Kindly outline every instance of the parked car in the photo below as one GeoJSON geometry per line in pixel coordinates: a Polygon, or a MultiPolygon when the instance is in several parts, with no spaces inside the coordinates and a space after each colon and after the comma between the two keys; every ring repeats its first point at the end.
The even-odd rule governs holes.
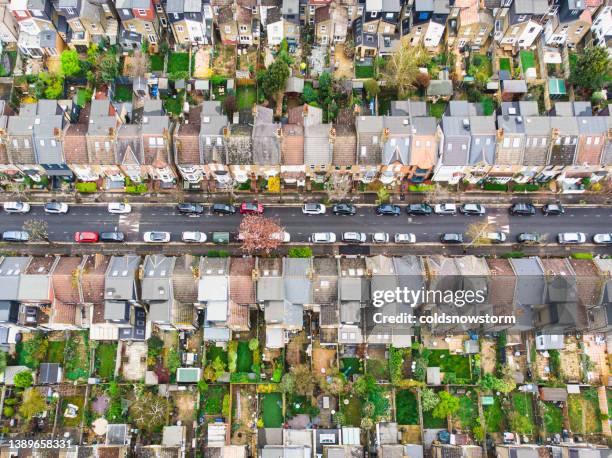
{"type": "Polygon", "coordinates": [[[240,207],[240,213],[243,214],[255,214],[259,215],[264,213],[264,207],[261,203],[255,202],[243,202],[240,207]]]}
{"type": "Polygon", "coordinates": [[[541,240],[541,235],[538,233],[521,233],[517,236],[517,240],[519,243],[528,244],[539,244],[541,240]]]}
{"type": "Polygon", "coordinates": [[[143,233],[143,240],[148,243],[165,243],[170,241],[171,236],[169,232],[159,231],[151,231],[143,233]]]}
{"type": "Polygon", "coordinates": [[[78,243],[94,243],[98,242],[99,238],[99,234],[97,232],[89,231],[85,231],[83,232],[75,232],[74,237],[74,241],[78,243]]]}
{"type": "Polygon", "coordinates": [[[335,204],[332,208],[333,213],[336,215],[345,215],[352,216],[356,214],[356,208],[353,204],[345,203],[338,203],[340,204],[335,204]]]}
{"type": "Polygon", "coordinates": [[[377,232],[372,234],[372,242],[377,243],[388,243],[389,241],[389,234],[385,232],[377,232]]]}
{"type": "Polygon", "coordinates": [[[580,244],[585,243],[586,239],[586,234],[579,232],[567,232],[563,233],[558,233],[558,244],[580,244]]]}
{"type": "Polygon", "coordinates": [[[376,209],[376,214],[380,216],[400,216],[401,212],[401,208],[397,205],[389,204],[380,204],[376,209]]]}
{"type": "Polygon", "coordinates": [[[476,203],[465,203],[460,208],[461,213],[470,216],[481,216],[485,215],[486,211],[484,206],[480,204],[476,203]]]}
{"type": "Polygon", "coordinates": [[[529,203],[516,203],[511,206],[509,210],[510,214],[514,215],[523,216],[530,216],[535,215],[536,209],[533,204],[529,203]]]}
{"type": "Polygon", "coordinates": [[[505,233],[501,232],[488,232],[484,237],[492,243],[503,243],[507,240],[507,236],[505,233]]]}
{"type": "Polygon", "coordinates": [[[344,232],[342,235],[342,241],[346,243],[364,243],[366,240],[366,234],[361,232],[344,232]]]}
{"type": "Polygon", "coordinates": [[[336,242],[336,235],[331,232],[315,232],[317,233],[312,233],[309,239],[311,243],[320,244],[330,244],[336,242]]]}
{"type": "Polygon", "coordinates": [[[409,204],[406,208],[406,213],[409,215],[423,215],[428,216],[433,213],[433,208],[429,205],[425,203],[418,203],[416,204],[409,204]]]}
{"type": "Polygon", "coordinates": [[[212,213],[222,215],[232,215],[236,213],[236,209],[233,205],[227,204],[223,204],[217,203],[219,204],[214,204],[211,209],[212,213]]]}
{"type": "Polygon", "coordinates": [[[109,203],[108,206],[108,212],[112,214],[130,214],[132,209],[130,204],[122,203],[109,203]]]}
{"type": "Polygon", "coordinates": [[[434,211],[436,214],[445,215],[455,215],[457,212],[457,207],[455,204],[451,203],[443,203],[441,204],[436,204],[434,207],[434,211]]]}
{"type": "Polygon", "coordinates": [[[599,234],[595,234],[593,237],[593,242],[597,244],[612,244],[612,233],[601,233],[599,234]]]}
{"type": "Polygon", "coordinates": [[[270,237],[271,239],[280,241],[282,243],[289,243],[291,239],[290,233],[285,231],[281,232],[276,232],[271,234],[270,237]]]}
{"type": "Polygon", "coordinates": [[[6,242],[25,242],[29,241],[29,235],[27,231],[5,231],[2,235],[2,240],[6,242]]]}
{"type": "Polygon", "coordinates": [[[411,233],[396,233],[394,239],[395,243],[408,244],[412,244],[416,243],[416,238],[415,234],[411,233]]]}
{"type": "Polygon", "coordinates": [[[463,234],[459,233],[445,233],[443,234],[442,234],[440,239],[441,243],[446,244],[459,244],[463,243],[463,234]]]}
{"type": "Polygon", "coordinates": [[[3,204],[3,208],[6,213],[17,213],[24,214],[29,212],[31,208],[29,203],[19,202],[6,202],[3,204]]]}
{"type": "Polygon", "coordinates": [[[181,238],[183,242],[188,243],[202,243],[206,242],[208,236],[204,233],[199,231],[186,231],[182,233],[182,237],[181,238]]]}
{"type": "Polygon", "coordinates": [[[102,232],[99,234],[99,238],[100,242],[115,243],[121,243],[125,241],[125,235],[123,232],[119,231],[110,231],[108,232],[102,232]]]}
{"type": "Polygon", "coordinates": [[[326,206],[320,203],[307,203],[303,205],[302,209],[302,213],[308,215],[318,215],[325,214],[326,210],[326,206]]]}
{"type": "Polygon", "coordinates": [[[204,212],[204,208],[202,205],[195,203],[181,203],[177,205],[177,210],[180,214],[187,215],[200,215],[204,212]]]}
{"type": "Polygon", "coordinates": [[[52,201],[47,203],[46,203],[44,207],[44,211],[49,214],[64,214],[68,213],[69,209],[69,208],[68,204],[62,202],[52,201]]]}
{"type": "Polygon", "coordinates": [[[547,204],[542,207],[542,212],[546,215],[559,215],[564,214],[565,211],[561,204],[553,203],[549,204],[547,204]]]}

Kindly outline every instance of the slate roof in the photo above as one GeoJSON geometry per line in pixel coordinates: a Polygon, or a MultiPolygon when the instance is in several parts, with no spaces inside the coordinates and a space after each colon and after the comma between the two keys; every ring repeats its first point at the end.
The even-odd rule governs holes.
{"type": "Polygon", "coordinates": [[[331,164],[333,156],[333,146],[330,142],[330,130],[332,126],[331,124],[319,124],[317,125],[307,125],[304,129],[304,163],[307,165],[324,165],[331,164]]]}

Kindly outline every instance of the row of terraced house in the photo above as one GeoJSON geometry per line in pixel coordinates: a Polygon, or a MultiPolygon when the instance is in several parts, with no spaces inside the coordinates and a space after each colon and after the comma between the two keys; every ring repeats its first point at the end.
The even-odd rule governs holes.
{"type": "Polygon", "coordinates": [[[454,184],[464,180],[473,183],[491,182],[546,183],[555,180],[564,192],[582,192],[584,180],[592,183],[607,178],[612,164],[612,117],[607,110],[595,114],[589,102],[557,102],[549,113],[541,114],[535,101],[502,102],[497,114],[484,115],[481,104],[451,100],[440,122],[428,114],[428,103],[416,101],[392,101],[390,116],[364,116],[343,109],[336,123],[324,123],[322,109],[306,105],[292,108],[282,122],[275,121],[273,110],[262,106],[242,111],[229,122],[220,102],[206,101],[191,109],[186,119],[175,123],[164,110],[161,100],[145,100],[143,108],[133,109],[131,104],[117,103],[99,93],[83,109],[73,100],[45,100],[23,105],[17,113],[2,105],[0,121],[0,175],[5,185],[27,182],[33,187],[58,189],[78,183],[95,183],[98,190],[122,191],[140,183],[149,189],[225,190],[250,182],[275,178],[287,189],[299,189],[307,183],[351,181],[355,186],[378,180],[385,185],[412,184],[435,182],[454,184]]]}

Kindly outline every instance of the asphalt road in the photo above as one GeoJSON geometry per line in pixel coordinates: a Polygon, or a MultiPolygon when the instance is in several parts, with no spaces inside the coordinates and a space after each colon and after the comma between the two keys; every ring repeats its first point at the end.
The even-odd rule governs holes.
{"type": "MultiPolygon", "coordinates": [[[[277,218],[291,235],[292,242],[307,242],[311,232],[335,232],[339,242],[341,234],[346,231],[366,232],[369,241],[373,232],[388,232],[391,239],[395,233],[410,232],[415,234],[417,243],[438,243],[441,234],[447,232],[465,232],[470,224],[485,219],[489,221],[493,229],[507,233],[509,243],[514,243],[518,234],[522,232],[539,232],[547,243],[554,243],[559,232],[586,232],[589,242],[593,234],[612,231],[612,207],[566,207],[566,214],[559,216],[545,216],[539,212],[531,217],[510,216],[506,207],[487,207],[487,216],[480,217],[459,215],[451,216],[407,216],[404,211],[400,217],[376,216],[373,206],[360,206],[355,216],[336,216],[330,213],[313,216],[303,215],[299,206],[275,207],[267,206],[265,216],[277,218]]],[[[142,241],[142,234],[147,231],[169,231],[172,235],[171,241],[180,243],[181,231],[196,230],[205,232],[210,236],[213,231],[229,231],[235,235],[241,220],[241,214],[229,216],[211,215],[208,211],[201,216],[193,217],[178,214],[173,205],[152,205],[132,204],[132,213],[124,215],[109,214],[105,205],[72,205],[67,215],[51,215],[44,213],[41,205],[33,205],[30,213],[25,215],[0,213],[0,231],[21,229],[24,222],[29,219],[42,219],[47,221],[50,241],[63,242],[71,241],[75,231],[121,231],[125,233],[128,242],[142,241]]]]}

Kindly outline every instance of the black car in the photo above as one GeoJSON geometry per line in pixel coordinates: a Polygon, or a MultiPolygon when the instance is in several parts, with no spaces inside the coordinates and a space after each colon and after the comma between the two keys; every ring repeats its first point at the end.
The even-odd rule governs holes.
{"type": "Polygon", "coordinates": [[[411,204],[406,207],[406,213],[409,215],[423,215],[428,216],[433,213],[433,208],[429,205],[425,203],[418,203],[416,204],[411,204]]]}
{"type": "Polygon", "coordinates": [[[463,242],[463,234],[459,233],[445,233],[443,234],[442,234],[440,239],[441,243],[446,244],[462,244],[463,242]]]}
{"type": "Polygon", "coordinates": [[[356,207],[352,204],[344,203],[340,203],[333,206],[332,210],[335,215],[345,215],[352,216],[356,214],[356,207]]]}
{"type": "Polygon", "coordinates": [[[529,203],[516,203],[511,206],[509,210],[512,215],[529,216],[535,215],[536,210],[533,204],[529,203]]]}
{"type": "Polygon", "coordinates": [[[211,209],[212,213],[224,215],[231,215],[236,213],[236,208],[233,206],[229,204],[214,204],[211,209]]]}
{"type": "Polygon", "coordinates": [[[536,233],[521,233],[517,236],[517,240],[519,243],[528,244],[536,244],[540,243],[541,238],[540,234],[536,233]]]}
{"type": "Polygon", "coordinates": [[[546,215],[560,215],[564,214],[565,211],[561,204],[553,203],[549,204],[547,204],[542,208],[542,212],[546,215]]]}
{"type": "Polygon", "coordinates": [[[102,242],[117,243],[124,242],[125,240],[125,234],[122,232],[101,232],[99,235],[99,241],[102,242]]]}
{"type": "Polygon", "coordinates": [[[195,203],[181,203],[177,205],[177,210],[180,214],[191,215],[199,215],[204,212],[204,208],[202,205],[195,203]]]}
{"type": "Polygon", "coordinates": [[[380,216],[382,215],[389,216],[400,216],[401,212],[401,208],[397,205],[389,204],[380,204],[376,209],[376,214],[380,216]]]}

